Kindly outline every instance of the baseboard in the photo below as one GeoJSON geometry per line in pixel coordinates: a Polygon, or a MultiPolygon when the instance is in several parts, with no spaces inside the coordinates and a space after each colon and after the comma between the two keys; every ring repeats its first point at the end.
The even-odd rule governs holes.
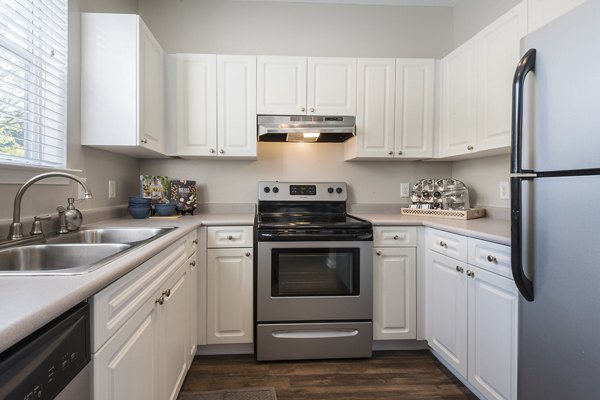
{"type": "Polygon", "coordinates": [[[427,341],[423,340],[385,340],[381,341],[374,341],[372,347],[373,351],[382,351],[405,350],[421,350],[428,349],[427,341]]]}
{"type": "Polygon", "coordinates": [[[231,344],[209,345],[203,345],[197,347],[196,355],[227,355],[250,354],[254,354],[254,344],[250,343],[245,344],[231,344]]]}

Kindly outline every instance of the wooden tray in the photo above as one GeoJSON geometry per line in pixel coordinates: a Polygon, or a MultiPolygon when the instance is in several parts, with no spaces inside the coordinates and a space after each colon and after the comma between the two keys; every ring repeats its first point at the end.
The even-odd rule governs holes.
{"type": "Polygon", "coordinates": [[[451,210],[429,209],[401,208],[401,215],[423,216],[440,218],[459,219],[466,220],[478,218],[485,217],[486,210],[482,208],[473,208],[466,210],[451,210]]]}

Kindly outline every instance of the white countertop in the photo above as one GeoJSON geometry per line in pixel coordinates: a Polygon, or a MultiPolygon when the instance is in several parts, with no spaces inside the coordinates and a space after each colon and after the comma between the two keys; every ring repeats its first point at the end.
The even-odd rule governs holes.
{"type": "Polygon", "coordinates": [[[109,263],[91,272],[78,275],[66,276],[0,276],[0,297],[2,305],[0,309],[0,353],[80,302],[85,300],[161,251],[177,240],[200,226],[243,225],[254,225],[255,213],[204,213],[173,219],[141,219],[123,218],[107,220],[86,226],[91,227],[161,227],[176,226],[177,228],[169,233],[116,258],[109,263]]]}
{"type": "Polygon", "coordinates": [[[353,216],[369,221],[374,225],[408,225],[425,226],[467,236],[510,246],[511,238],[510,225],[510,221],[501,219],[483,218],[468,220],[449,219],[430,217],[419,217],[403,215],[399,213],[352,213],[353,216]]]}

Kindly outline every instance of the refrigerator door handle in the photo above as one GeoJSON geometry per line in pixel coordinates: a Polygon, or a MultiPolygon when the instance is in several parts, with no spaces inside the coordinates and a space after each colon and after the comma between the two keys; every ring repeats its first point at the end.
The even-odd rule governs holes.
{"type": "Polygon", "coordinates": [[[511,177],[511,264],[511,268],[514,281],[521,295],[528,301],[534,301],[534,296],[533,283],[527,277],[524,272],[522,263],[523,253],[522,248],[523,244],[522,235],[522,181],[528,178],[511,177]]]}
{"type": "Polygon", "coordinates": [[[534,69],[536,57],[536,49],[529,49],[518,63],[514,76],[512,94],[512,110],[511,133],[512,146],[511,151],[511,172],[512,174],[525,172],[522,169],[522,137],[523,115],[523,96],[525,79],[528,73],[534,69]]]}

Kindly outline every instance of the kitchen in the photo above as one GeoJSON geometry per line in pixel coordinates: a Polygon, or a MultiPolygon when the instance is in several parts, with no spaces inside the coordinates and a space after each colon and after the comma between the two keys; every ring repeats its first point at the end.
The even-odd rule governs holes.
{"type": "MultiPolygon", "coordinates": [[[[244,54],[326,57],[373,57],[442,58],[518,3],[514,1],[494,2],[461,1],[453,7],[404,7],[288,3],[212,1],[167,3],[159,1],[142,0],[138,1],[79,1],[81,11],[139,14],[167,53],[244,54]]],[[[78,203],[88,222],[102,220],[114,215],[115,207],[125,204],[127,196],[136,194],[140,174],[166,175],[171,178],[192,179],[198,183],[198,202],[210,205],[221,204],[254,205],[257,199],[257,182],[262,181],[339,181],[348,183],[348,200],[349,205],[376,204],[394,207],[409,201],[399,197],[400,183],[411,182],[426,177],[450,177],[461,179],[471,189],[471,203],[486,207],[490,215],[508,216],[509,199],[500,199],[498,184],[509,181],[509,154],[454,161],[344,161],[344,144],[296,144],[258,143],[256,160],[192,159],[138,159],[79,145],[79,127],[80,123],[78,45],[77,29],[70,31],[68,129],[68,168],[82,170],[94,192],[92,199],[78,203]],[[115,180],[115,198],[109,198],[108,180],[115,180]]],[[[72,183],[67,189],[58,185],[33,187],[23,199],[23,216],[48,213],[77,191],[72,183]]],[[[1,198],[4,219],[11,219],[12,201],[16,192],[19,170],[3,168],[6,195],[1,198]]],[[[78,16],[75,12],[71,17],[71,27],[78,25],[78,16]]]]}

